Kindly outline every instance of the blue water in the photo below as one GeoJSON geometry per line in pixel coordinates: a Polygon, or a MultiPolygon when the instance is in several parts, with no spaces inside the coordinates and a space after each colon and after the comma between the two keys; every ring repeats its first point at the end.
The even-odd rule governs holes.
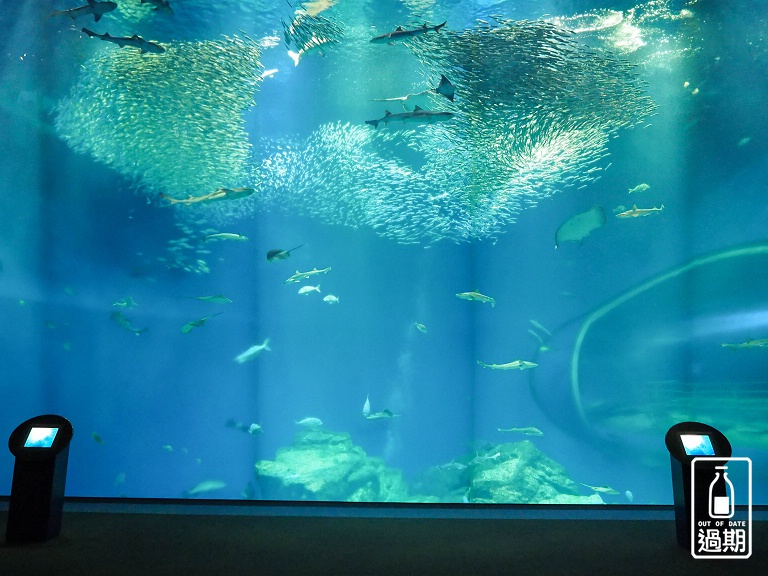
{"type": "MultiPolygon", "coordinates": [[[[654,287],[594,320],[581,348],[578,394],[570,372],[576,336],[592,314],[628,292],[699,257],[767,242],[764,192],[768,171],[763,80],[768,72],[767,13],[759,1],[724,8],[713,2],[634,4],[630,2],[439,2],[340,2],[320,14],[345,25],[346,38],[323,51],[304,54],[296,67],[287,55],[281,23],[295,16],[285,2],[171,2],[174,15],[132,17],[128,1],[98,22],[47,15],[79,4],[18,2],[3,22],[0,100],[0,250],[0,437],[31,416],[52,412],[68,417],[75,429],[66,488],[69,495],[176,498],[205,480],[227,485],[204,495],[238,500],[250,482],[261,496],[253,465],[292,443],[301,418],[314,417],[416,483],[423,472],[503,443],[527,440],[563,467],[585,497],[592,492],[582,484],[613,487],[620,495],[600,495],[610,503],[660,504],[672,502],[664,432],[678,420],[701,419],[729,435],[735,455],[754,459],[754,503],[767,503],[768,349],[722,347],[768,337],[765,254],[728,258],[654,287]],[[492,195],[502,176],[488,168],[492,137],[521,129],[518,122],[469,123],[468,85],[477,79],[440,52],[441,42],[492,17],[584,29],[571,41],[634,66],[633,94],[650,98],[656,108],[633,118],[633,126],[603,127],[605,145],[584,141],[585,161],[572,166],[573,181],[551,159],[512,184],[520,199],[492,195]],[[157,90],[132,95],[126,92],[153,56],[84,37],[81,26],[118,36],[139,35],[203,60],[213,42],[246,35],[261,46],[261,70],[279,70],[252,89],[243,88],[249,70],[222,72],[209,109],[179,119],[165,106],[151,122],[145,115],[155,102],[185,102],[195,91],[158,83],[171,73],[157,75],[157,90]],[[429,62],[445,62],[459,83],[453,105],[456,117],[445,123],[374,129],[364,123],[393,105],[371,100],[422,91],[437,81],[429,62]],[[608,222],[582,240],[553,248],[558,226],[595,205],[603,205],[608,222]],[[414,47],[370,45],[368,39],[388,31],[446,20],[446,30],[414,47]],[[256,188],[252,197],[202,206],[169,206],[160,193],[179,199],[211,192],[219,186],[256,188]],[[446,202],[434,222],[424,208],[430,197],[474,187],[481,198],[476,205],[446,202]],[[103,105],[134,97],[148,107],[118,123],[97,117],[103,105]],[[222,134],[211,122],[236,96],[254,99],[222,134]],[[241,165],[229,149],[205,149],[233,136],[240,122],[251,148],[241,165]],[[635,205],[665,209],[643,218],[616,219],[613,209],[635,205]],[[476,362],[501,364],[519,359],[540,364],[529,371],[483,369],[476,362]],[[233,358],[267,337],[271,350],[242,365],[233,358]],[[332,269],[299,285],[283,283],[295,270],[332,269]],[[360,415],[367,396],[374,411],[391,410],[397,418],[368,421],[360,415]],[[455,294],[475,290],[495,298],[495,306],[458,299],[455,294]],[[200,241],[212,231],[243,234],[249,241],[200,241]],[[286,261],[266,262],[267,250],[300,246],[286,261]],[[130,73],[114,85],[103,78],[115,61],[130,73]],[[225,426],[228,420],[261,426],[264,433],[250,434],[225,426]],[[477,222],[501,205],[495,229],[486,231],[477,222]],[[500,433],[511,427],[537,427],[544,436],[500,433]],[[218,294],[233,301],[222,305],[191,298],[218,294]],[[179,125],[179,140],[169,139],[159,126],[179,125]],[[185,335],[182,325],[219,313],[185,335]],[[320,285],[321,294],[296,294],[306,284],[320,285]],[[110,319],[121,312],[138,334],[110,319]],[[444,146],[452,164],[429,154],[444,146]],[[137,306],[122,309],[113,304],[130,296],[137,306]],[[651,188],[628,196],[627,190],[643,183],[651,188]],[[339,297],[338,305],[321,301],[328,293],[339,297]],[[626,29],[608,17],[621,13],[626,29]]],[[[497,98],[521,115],[528,97],[562,120],[577,115],[544,98],[567,86],[531,85],[521,77],[513,97],[486,87],[472,98],[497,98]]],[[[0,494],[10,493],[13,459],[0,455],[0,494]]],[[[584,117],[614,109],[594,101],[584,117]]],[[[530,54],[510,53],[523,66],[530,54]]]]}

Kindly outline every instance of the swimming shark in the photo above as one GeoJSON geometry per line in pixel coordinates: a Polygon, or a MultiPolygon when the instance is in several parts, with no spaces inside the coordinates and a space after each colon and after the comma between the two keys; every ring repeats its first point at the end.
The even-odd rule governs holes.
{"type": "Polygon", "coordinates": [[[161,53],[165,51],[165,48],[157,44],[148,41],[135,34],[131,37],[115,37],[111,36],[107,33],[103,34],[99,34],[91,31],[86,28],[82,28],[82,32],[86,33],[90,37],[96,37],[102,40],[115,43],[120,47],[131,46],[140,49],[142,53],[150,52],[155,53],[161,53]]]}
{"type": "Polygon", "coordinates": [[[534,436],[543,436],[544,434],[538,428],[534,427],[524,427],[520,428],[516,427],[505,429],[497,428],[499,432],[503,432],[520,433],[525,435],[534,436]]]}
{"type": "Polygon", "coordinates": [[[603,486],[593,486],[582,483],[580,483],[584,486],[594,491],[594,492],[603,493],[611,495],[618,495],[619,492],[607,485],[603,486]]]}
{"type": "Polygon", "coordinates": [[[408,39],[432,31],[438,32],[447,24],[447,20],[442,23],[434,26],[428,26],[425,22],[422,27],[413,29],[405,29],[399,26],[392,32],[375,37],[370,40],[371,43],[394,43],[395,41],[408,39]]]}
{"type": "Polygon", "coordinates": [[[483,303],[490,303],[492,307],[495,307],[495,299],[491,297],[482,294],[476,290],[471,292],[457,293],[456,295],[458,298],[470,301],[475,301],[483,303]]]}
{"type": "Polygon", "coordinates": [[[366,124],[373,125],[376,129],[380,123],[388,124],[391,122],[399,121],[405,123],[433,123],[448,120],[455,115],[450,112],[424,110],[417,105],[412,112],[396,113],[385,111],[385,115],[381,119],[365,120],[366,124]]]}
{"type": "Polygon", "coordinates": [[[160,195],[171,204],[179,204],[190,205],[198,203],[208,203],[217,201],[243,198],[249,196],[256,191],[252,188],[220,188],[206,195],[198,196],[189,195],[186,199],[178,199],[162,194],[160,195]]]}
{"type": "Polygon", "coordinates": [[[100,20],[103,14],[113,11],[117,8],[117,4],[111,1],[99,2],[95,0],[88,0],[87,4],[82,6],[65,10],[54,10],[50,16],[64,15],[69,17],[73,20],[82,16],[93,15],[96,22],[100,20]]]}
{"type": "Polygon", "coordinates": [[[729,348],[764,348],[768,347],[768,338],[762,339],[754,339],[746,338],[745,342],[736,344],[730,343],[723,343],[722,346],[729,348]]]}
{"type": "Polygon", "coordinates": [[[297,270],[295,274],[294,274],[284,281],[284,284],[300,282],[302,279],[306,279],[319,274],[326,274],[331,270],[331,266],[326,268],[322,269],[313,268],[312,270],[305,272],[301,272],[297,270]]]}
{"type": "Polygon", "coordinates": [[[499,370],[504,370],[517,369],[522,370],[534,368],[538,366],[538,364],[522,360],[517,360],[510,362],[502,364],[488,364],[478,360],[477,362],[481,367],[499,370]]]}
{"type": "Polygon", "coordinates": [[[664,208],[664,204],[661,204],[661,207],[657,208],[656,207],[648,208],[639,208],[634,204],[632,209],[616,214],[616,217],[621,218],[634,218],[642,216],[646,216],[652,213],[657,212],[661,212],[664,208]]]}

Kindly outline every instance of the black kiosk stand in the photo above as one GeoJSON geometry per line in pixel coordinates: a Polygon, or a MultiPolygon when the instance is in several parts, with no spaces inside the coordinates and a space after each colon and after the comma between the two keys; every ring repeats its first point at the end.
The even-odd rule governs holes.
{"type": "MultiPolygon", "coordinates": [[[[697,422],[683,422],[670,427],[665,438],[666,446],[670,454],[677,540],[679,545],[687,549],[691,549],[691,519],[695,506],[703,509],[695,508],[697,518],[708,517],[708,499],[697,498],[697,502],[692,502],[691,491],[692,460],[698,456],[713,456],[726,458],[732,455],[731,445],[723,434],[711,426],[697,422]]],[[[696,494],[706,494],[710,480],[704,475],[697,475],[696,494]]],[[[721,481],[719,486],[715,486],[715,492],[725,494],[725,483],[721,481]]],[[[710,465],[714,471],[715,463],[710,465]]]]}
{"type": "Polygon", "coordinates": [[[16,457],[7,519],[6,542],[10,544],[20,544],[47,541],[60,533],[68,458],[69,446],[73,433],[72,425],[65,418],[55,415],[43,415],[27,420],[16,428],[9,438],[9,450],[16,457]]]}

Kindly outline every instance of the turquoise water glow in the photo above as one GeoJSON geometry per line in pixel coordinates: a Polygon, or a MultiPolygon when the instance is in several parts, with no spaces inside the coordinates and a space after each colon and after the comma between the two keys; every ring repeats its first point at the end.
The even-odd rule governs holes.
{"type": "MultiPolygon", "coordinates": [[[[469,502],[662,504],[672,502],[664,434],[676,422],[695,419],[717,427],[730,438],[735,455],[754,459],[754,503],[767,503],[768,319],[765,183],[768,179],[764,85],[768,64],[768,13],[759,1],[725,7],[710,1],[448,2],[347,0],[310,2],[169,0],[173,12],[126,0],[100,18],[49,13],[81,6],[77,0],[14,2],[3,22],[0,111],[0,183],[0,435],[35,414],[61,413],[75,426],[66,493],[79,496],[185,497],[469,502]],[[136,35],[158,47],[146,52],[114,40],[136,35]],[[401,27],[411,33],[370,42],[401,27]]],[[[0,495],[9,493],[13,459],[0,456],[0,495]]]]}

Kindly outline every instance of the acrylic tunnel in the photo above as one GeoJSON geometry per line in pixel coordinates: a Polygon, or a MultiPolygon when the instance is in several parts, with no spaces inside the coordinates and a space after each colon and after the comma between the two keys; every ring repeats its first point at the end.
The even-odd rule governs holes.
{"type": "Polygon", "coordinates": [[[570,431],[579,431],[607,450],[645,454],[660,450],[666,430],[677,422],[689,420],[703,421],[719,427],[731,440],[735,450],[768,450],[768,414],[764,411],[768,371],[768,299],[764,290],[768,269],[768,243],[741,246],[701,256],[643,282],[596,309],[558,329],[546,343],[546,351],[539,351],[539,367],[530,374],[533,397],[552,420],[570,431]]]}

